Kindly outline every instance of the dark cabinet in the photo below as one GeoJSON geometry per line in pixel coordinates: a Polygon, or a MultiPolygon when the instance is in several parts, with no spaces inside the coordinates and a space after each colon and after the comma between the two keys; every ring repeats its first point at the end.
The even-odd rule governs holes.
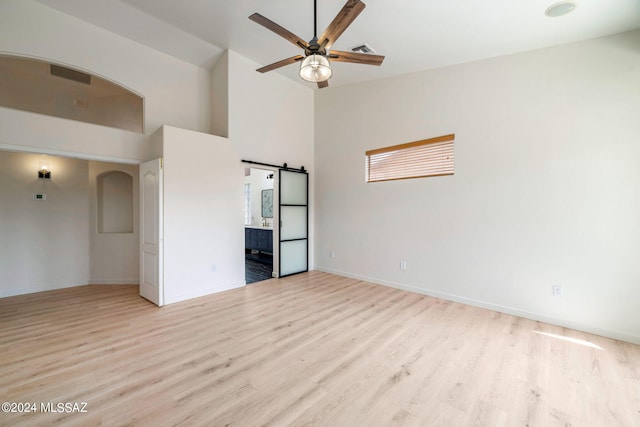
{"type": "Polygon", "coordinates": [[[273,230],[269,229],[249,228],[245,228],[245,249],[255,250],[263,252],[272,253],[273,251],[273,230]]]}

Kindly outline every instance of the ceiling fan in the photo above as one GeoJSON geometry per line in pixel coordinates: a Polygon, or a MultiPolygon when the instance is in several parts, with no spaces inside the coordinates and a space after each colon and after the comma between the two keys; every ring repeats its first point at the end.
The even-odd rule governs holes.
{"type": "Polygon", "coordinates": [[[328,79],[333,75],[329,59],[338,62],[346,62],[380,66],[385,56],[379,55],[340,51],[330,49],[333,44],[362,11],[366,6],[361,0],[348,0],[338,14],[318,39],[317,34],[317,9],[316,0],[314,0],[314,36],[310,41],[306,42],[280,25],[257,13],[252,14],[249,19],[265,27],[304,50],[304,56],[297,55],[257,69],[257,71],[263,73],[297,62],[302,61],[300,69],[300,75],[303,80],[317,83],[319,88],[328,87],[328,79]]]}

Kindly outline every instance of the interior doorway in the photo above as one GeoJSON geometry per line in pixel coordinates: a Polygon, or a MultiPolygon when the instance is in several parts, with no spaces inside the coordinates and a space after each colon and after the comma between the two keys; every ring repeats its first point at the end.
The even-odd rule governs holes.
{"type": "Polygon", "coordinates": [[[244,191],[245,261],[245,278],[246,284],[256,283],[277,276],[277,272],[273,267],[277,265],[274,261],[277,249],[274,244],[274,224],[277,224],[274,201],[277,200],[274,183],[277,179],[277,171],[263,168],[247,167],[245,171],[244,191]]]}
{"type": "Polygon", "coordinates": [[[138,165],[83,158],[62,153],[32,151],[0,150],[0,176],[2,199],[0,241],[0,297],[4,297],[90,284],[139,284],[139,268],[138,165]],[[43,177],[40,173],[44,168],[49,172],[43,177]]]}

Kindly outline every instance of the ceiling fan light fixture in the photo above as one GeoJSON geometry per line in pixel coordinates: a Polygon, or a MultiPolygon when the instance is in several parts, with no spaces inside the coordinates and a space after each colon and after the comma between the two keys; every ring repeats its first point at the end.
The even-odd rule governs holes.
{"type": "Polygon", "coordinates": [[[319,82],[323,82],[329,79],[332,75],[332,71],[330,61],[324,56],[316,54],[311,54],[304,59],[300,67],[300,76],[303,80],[316,83],[319,82]]]}

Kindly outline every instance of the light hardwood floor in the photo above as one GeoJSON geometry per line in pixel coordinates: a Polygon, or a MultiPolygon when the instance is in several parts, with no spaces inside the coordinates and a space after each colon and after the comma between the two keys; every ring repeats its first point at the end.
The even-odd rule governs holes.
{"type": "Polygon", "coordinates": [[[105,425],[259,426],[264,425],[365,426],[640,426],[640,346],[320,272],[311,272],[158,308],[137,296],[137,286],[88,286],[0,299],[0,393],[4,402],[87,402],[86,413],[0,413],[0,425],[105,425]]]}

